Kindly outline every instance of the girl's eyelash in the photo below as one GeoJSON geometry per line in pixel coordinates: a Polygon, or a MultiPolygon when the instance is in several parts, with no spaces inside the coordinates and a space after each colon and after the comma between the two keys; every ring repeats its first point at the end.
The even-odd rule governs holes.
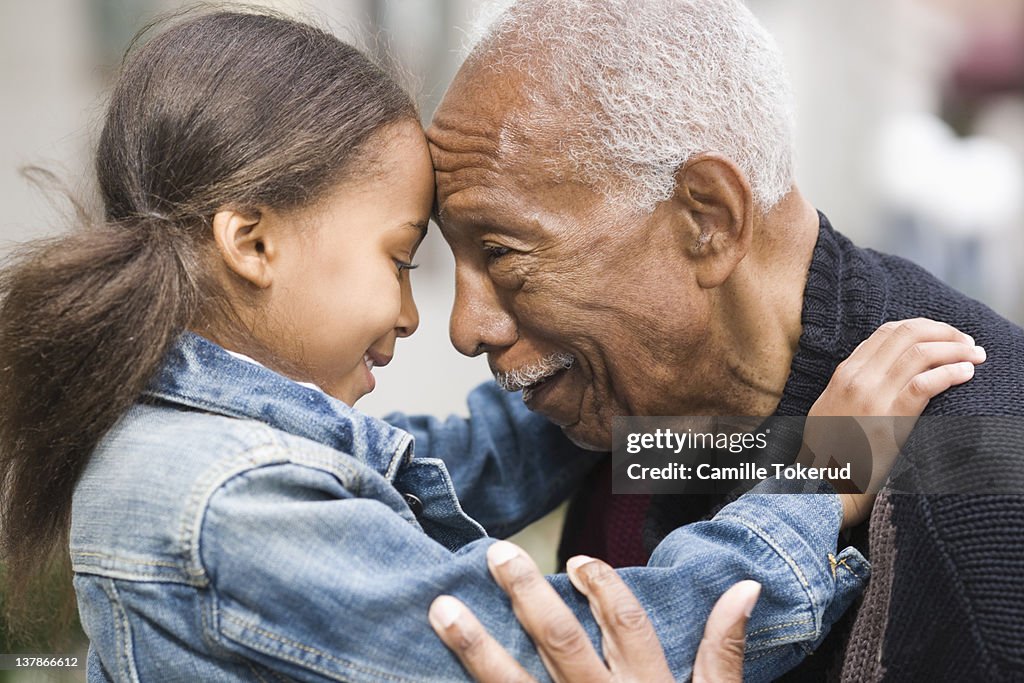
{"type": "Polygon", "coordinates": [[[398,271],[407,270],[412,270],[418,268],[419,264],[408,262],[404,262],[397,260],[395,262],[398,267],[398,271]]]}

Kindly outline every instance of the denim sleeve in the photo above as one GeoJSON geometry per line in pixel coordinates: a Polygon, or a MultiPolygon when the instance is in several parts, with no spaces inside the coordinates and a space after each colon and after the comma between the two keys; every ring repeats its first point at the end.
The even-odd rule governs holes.
{"type": "Polygon", "coordinates": [[[543,417],[528,410],[523,403],[520,394],[503,391],[492,381],[475,388],[468,396],[469,418],[453,416],[443,420],[429,416],[409,416],[399,413],[389,415],[384,420],[412,434],[415,441],[415,457],[437,458],[445,463],[463,509],[492,536],[502,538],[509,536],[549,512],[568,497],[589,470],[605,455],[584,450],[572,444],[558,427],[543,417]]]}
{"type": "MultiPolygon", "coordinates": [[[[428,605],[440,594],[453,594],[466,603],[501,644],[539,680],[550,680],[530,640],[518,624],[507,599],[488,574],[484,552],[493,539],[476,540],[453,553],[424,535],[415,525],[380,500],[353,497],[330,473],[289,464],[260,467],[230,480],[213,494],[201,525],[199,551],[208,582],[202,622],[206,641],[224,656],[237,656],[279,674],[303,681],[466,681],[461,665],[436,637],[427,621],[428,605]]],[[[762,596],[749,624],[748,679],[769,680],[793,666],[816,644],[861,588],[867,568],[854,550],[832,557],[841,514],[835,495],[748,495],[723,509],[715,519],[676,530],[665,539],[648,566],[620,572],[650,613],[676,677],[688,678],[707,615],[720,593],[739,580],[751,578],[763,583],[762,596]]],[[[564,574],[548,578],[585,627],[597,648],[601,638],[585,600],[573,590],[564,574]]]]}
{"type": "Polygon", "coordinates": [[[667,653],[678,652],[670,662],[677,678],[689,678],[696,646],[713,603],[729,586],[747,577],[762,583],[762,592],[748,624],[744,674],[744,681],[772,680],[792,668],[819,645],[832,626],[858,598],[870,575],[870,565],[853,546],[835,551],[842,518],[842,506],[829,483],[819,482],[814,493],[788,493],[804,485],[769,479],[724,508],[711,521],[695,523],[676,529],[656,548],[646,568],[621,570],[649,613],[667,653]],[[688,589],[669,596],[652,596],[645,586],[643,572],[660,566],[679,573],[677,580],[688,589]],[[690,605],[693,632],[681,633],[677,618],[695,594],[702,597],[690,605]],[[672,641],[682,638],[677,647],[672,641]]]}

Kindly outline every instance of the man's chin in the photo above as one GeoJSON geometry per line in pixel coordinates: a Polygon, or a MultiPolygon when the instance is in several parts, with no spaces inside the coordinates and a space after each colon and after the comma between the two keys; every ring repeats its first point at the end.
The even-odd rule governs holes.
{"type": "Polygon", "coordinates": [[[601,452],[607,452],[612,450],[612,439],[610,434],[605,434],[603,429],[586,428],[581,420],[574,424],[562,427],[562,430],[566,437],[576,446],[586,450],[601,452]]]}

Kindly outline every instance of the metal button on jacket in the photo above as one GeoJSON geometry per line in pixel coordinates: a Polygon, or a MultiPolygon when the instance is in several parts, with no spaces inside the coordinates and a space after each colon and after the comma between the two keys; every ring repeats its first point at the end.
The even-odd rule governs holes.
{"type": "Polygon", "coordinates": [[[423,508],[423,504],[419,497],[410,493],[405,493],[403,495],[406,502],[413,514],[418,518],[422,514],[423,508]]]}

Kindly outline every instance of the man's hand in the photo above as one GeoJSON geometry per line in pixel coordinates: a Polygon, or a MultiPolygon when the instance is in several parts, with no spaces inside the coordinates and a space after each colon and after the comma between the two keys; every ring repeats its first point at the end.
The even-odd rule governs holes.
{"type": "Polygon", "coordinates": [[[720,597],[713,608],[706,623],[702,641],[698,649],[692,677],[693,683],[730,683],[742,681],[746,626],[760,593],[761,585],[751,579],[735,584],[720,597]]]}
{"type": "MultiPolygon", "coordinates": [[[[489,569],[497,582],[510,597],[515,614],[536,645],[539,655],[554,680],[565,683],[587,681],[647,682],[674,681],[655,631],[643,608],[615,571],[602,561],[581,556],[570,559],[567,568],[571,583],[587,597],[602,634],[603,659],[597,654],[584,629],[528,555],[511,543],[499,541],[488,550],[489,569]]],[[[484,629],[477,619],[462,603],[449,595],[436,598],[429,612],[430,622],[442,641],[453,650],[471,676],[482,683],[526,682],[534,680],[484,629]]],[[[744,580],[730,589],[717,602],[709,618],[694,669],[694,681],[742,681],[744,628],[761,589],[758,583],[744,580]]]]}

